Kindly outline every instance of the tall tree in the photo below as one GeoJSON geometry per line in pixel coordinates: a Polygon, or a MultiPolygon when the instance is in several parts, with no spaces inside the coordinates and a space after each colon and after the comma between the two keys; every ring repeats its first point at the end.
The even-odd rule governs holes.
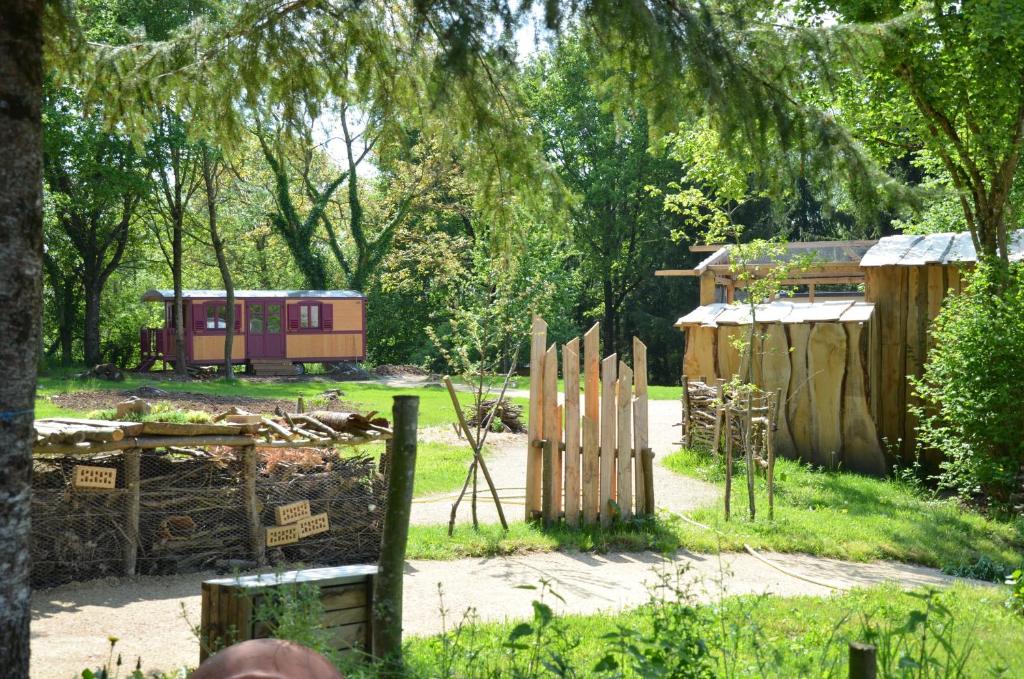
{"type": "Polygon", "coordinates": [[[76,255],[73,272],[81,280],[84,294],[84,355],[86,363],[92,365],[102,361],[100,342],[102,293],[111,275],[121,265],[129,241],[130,229],[138,206],[147,184],[141,161],[130,140],[104,131],[100,114],[84,115],[75,94],[67,89],[49,91],[45,100],[46,130],[44,141],[44,174],[56,223],[76,255]]]}
{"type": "Polygon", "coordinates": [[[0,640],[0,665],[7,676],[18,679],[28,676],[30,649],[30,513],[33,423],[37,363],[35,347],[40,343],[42,300],[42,136],[41,117],[43,66],[42,0],[13,0],[0,6],[0,159],[0,275],[0,365],[4,365],[4,379],[0,381],[0,640]]]}
{"type": "Polygon", "coordinates": [[[226,294],[226,306],[224,354],[224,370],[225,378],[231,381],[234,377],[232,359],[235,322],[235,299],[234,286],[217,220],[218,212],[217,207],[221,169],[219,159],[207,144],[203,143],[201,147],[202,161],[202,172],[206,194],[209,234],[226,294]]]}
{"type": "Polygon", "coordinates": [[[632,294],[665,257],[673,230],[679,228],[681,219],[662,210],[661,201],[647,190],[648,185],[663,186],[680,175],[680,167],[663,152],[651,154],[647,112],[639,107],[622,110],[615,117],[604,108],[605,103],[592,83],[595,65],[578,41],[570,38],[561,43],[549,56],[542,56],[529,68],[530,109],[545,138],[545,150],[564,182],[578,197],[571,209],[571,225],[587,278],[596,284],[605,352],[626,350],[621,317],[632,294]]]}

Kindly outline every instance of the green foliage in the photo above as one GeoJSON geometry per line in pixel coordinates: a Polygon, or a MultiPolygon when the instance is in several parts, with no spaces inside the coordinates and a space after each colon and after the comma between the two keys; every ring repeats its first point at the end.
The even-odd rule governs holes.
{"type": "Polygon", "coordinates": [[[1016,613],[1024,616],[1024,570],[1018,569],[1008,575],[1005,582],[1011,587],[1011,592],[1005,604],[1007,608],[1016,613]]]}
{"type": "Polygon", "coordinates": [[[1024,266],[1016,264],[1007,271],[1001,267],[981,264],[970,274],[963,294],[947,297],[930,333],[934,343],[925,366],[923,377],[914,383],[915,392],[924,403],[918,410],[920,443],[944,453],[939,482],[966,499],[978,500],[1001,510],[1019,510],[1024,504],[1020,481],[1024,473],[1024,411],[1021,407],[1019,386],[1024,381],[1024,266]]]}
{"type": "Polygon", "coordinates": [[[306,583],[294,585],[280,585],[265,590],[265,594],[259,598],[254,614],[254,621],[266,624],[271,638],[294,642],[313,650],[337,664],[339,655],[331,642],[331,635],[321,624],[324,612],[320,597],[319,587],[306,583]]]}
{"type": "Polygon", "coordinates": [[[986,588],[955,587],[945,592],[923,591],[903,592],[892,585],[837,594],[830,597],[792,597],[758,596],[721,597],[711,605],[697,605],[695,591],[681,583],[684,573],[660,573],[650,601],[637,609],[611,614],[555,616],[544,599],[555,594],[544,584],[531,621],[483,624],[471,613],[440,635],[408,641],[406,651],[408,677],[575,676],[620,677],[786,677],[799,676],[845,678],[849,641],[872,641],[879,647],[879,677],[944,677],[1013,676],[1024,669],[1024,658],[1015,639],[1024,631],[1021,621],[997,605],[998,594],[986,588]]]}

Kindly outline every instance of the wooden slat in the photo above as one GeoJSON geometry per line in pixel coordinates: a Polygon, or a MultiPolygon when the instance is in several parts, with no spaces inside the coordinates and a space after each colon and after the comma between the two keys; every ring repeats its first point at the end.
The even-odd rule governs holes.
{"type": "Polygon", "coordinates": [[[796,453],[803,459],[808,460],[812,459],[813,444],[812,429],[812,421],[813,413],[811,401],[807,356],[810,326],[801,324],[788,326],[791,366],[791,374],[787,402],[787,416],[796,453]]]}
{"type": "Polygon", "coordinates": [[[367,630],[367,623],[359,623],[327,628],[324,631],[331,647],[339,649],[359,647],[364,647],[366,642],[367,630]]]}
{"type": "Polygon", "coordinates": [[[763,353],[761,363],[762,380],[761,387],[770,392],[781,391],[782,397],[776,412],[775,450],[785,456],[791,457],[796,454],[787,414],[787,399],[791,374],[791,356],[784,326],[777,323],[764,325],[763,353]]]}
{"type": "Polygon", "coordinates": [[[711,378],[718,374],[715,360],[718,329],[714,328],[694,326],[685,330],[686,345],[684,355],[684,370],[688,375],[697,376],[703,375],[711,378]]]}
{"type": "Polygon", "coordinates": [[[810,380],[810,399],[813,417],[813,454],[812,463],[831,469],[836,468],[841,460],[843,447],[841,421],[842,391],[843,380],[846,364],[846,335],[840,323],[818,323],[810,330],[807,357],[810,380]]]}
{"type": "Polygon", "coordinates": [[[615,499],[613,492],[614,464],[617,432],[615,399],[617,375],[617,355],[613,354],[603,359],[601,366],[602,394],[600,437],[600,519],[603,526],[610,526],[611,516],[609,500],[615,499]]]}
{"type": "Polygon", "coordinates": [[[647,506],[646,486],[643,453],[649,446],[648,415],[647,351],[646,345],[636,337],[633,337],[633,352],[635,395],[632,403],[633,417],[633,447],[636,452],[633,462],[634,468],[635,502],[637,513],[644,513],[647,506]]]}
{"type": "Polygon", "coordinates": [[[939,264],[931,264],[926,267],[927,273],[927,292],[928,314],[928,322],[932,321],[938,314],[941,308],[941,304],[946,294],[945,271],[946,267],[939,264]]]}
{"type": "Polygon", "coordinates": [[[556,483],[556,471],[558,456],[555,445],[560,438],[561,423],[558,418],[557,355],[556,345],[552,344],[547,350],[544,356],[543,383],[543,438],[551,443],[551,466],[544,464],[544,475],[542,487],[542,511],[545,524],[553,522],[558,515],[560,508],[559,499],[561,495],[556,483]],[[543,505],[550,501],[550,506],[543,505]]]}
{"type": "Polygon", "coordinates": [[[321,616],[321,622],[324,627],[333,627],[362,622],[368,620],[368,611],[363,607],[356,607],[354,608],[343,609],[326,612],[321,616]]]}
{"type": "Polygon", "coordinates": [[[881,476],[887,471],[875,424],[870,415],[865,386],[865,363],[863,359],[862,346],[863,325],[858,323],[845,323],[844,327],[847,335],[847,357],[843,392],[842,415],[843,460],[844,468],[863,473],[881,476]]]}
{"type": "Polygon", "coordinates": [[[580,427],[579,351],[580,341],[575,338],[563,347],[563,373],[565,388],[564,406],[565,410],[565,462],[564,509],[566,523],[575,527],[579,522],[581,494],[580,427]]]}
{"type": "MultiPolygon", "coordinates": [[[[922,374],[927,352],[928,298],[928,285],[927,272],[923,266],[907,267],[908,287],[907,305],[906,366],[905,375],[918,377],[922,374]]],[[[910,460],[916,453],[917,419],[910,407],[916,403],[909,381],[904,381],[904,400],[902,404],[905,415],[903,446],[904,459],[910,460]]]]}
{"type": "Polygon", "coordinates": [[[600,467],[599,444],[600,416],[600,379],[599,324],[595,323],[584,336],[584,415],[583,420],[582,501],[583,519],[586,524],[594,524],[600,509],[600,467]]]}
{"type": "Polygon", "coordinates": [[[633,372],[624,361],[619,361],[618,378],[616,387],[617,415],[617,502],[624,520],[632,518],[632,464],[631,453],[633,441],[632,418],[632,400],[633,372]]]}
{"type": "Polygon", "coordinates": [[[328,611],[365,606],[367,598],[366,586],[361,585],[357,585],[327,588],[321,589],[321,604],[324,610],[328,611]]]}
{"type": "Polygon", "coordinates": [[[535,513],[541,512],[541,492],[542,452],[540,448],[533,446],[535,442],[543,438],[543,369],[546,344],[547,323],[536,315],[533,320],[531,335],[530,376],[530,392],[526,476],[525,520],[530,521],[535,513]]]}
{"type": "Polygon", "coordinates": [[[736,345],[736,340],[744,334],[743,328],[736,326],[727,326],[717,328],[716,352],[718,377],[728,380],[734,375],[738,374],[740,367],[740,355],[736,345]]]}

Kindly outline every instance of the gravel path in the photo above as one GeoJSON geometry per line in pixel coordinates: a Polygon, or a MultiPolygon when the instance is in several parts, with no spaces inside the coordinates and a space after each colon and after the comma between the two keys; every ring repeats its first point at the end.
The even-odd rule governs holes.
{"type": "MultiPolygon", "coordinates": [[[[674,426],[681,418],[679,401],[650,401],[649,406],[650,447],[655,453],[655,496],[657,508],[677,512],[684,512],[715,502],[720,495],[718,488],[706,482],[676,474],[663,466],[663,461],[666,456],[678,449],[679,427],[674,426]]],[[[492,434],[487,439],[489,453],[484,460],[499,492],[507,519],[511,522],[521,520],[524,512],[526,435],[492,434]]],[[[414,499],[412,518],[414,524],[428,525],[448,522],[457,491],[414,499]]],[[[481,495],[478,505],[478,517],[482,523],[498,523],[498,516],[481,474],[479,481],[481,495]]],[[[434,428],[424,432],[424,438],[466,445],[448,428],[434,428]]],[[[471,514],[467,498],[458,508],[457,524],[471,523],[471,514]]],[[[523,395],[516,392],[512,396],[523,395]]]]}
{"type": "MultiPolygon", "coordinates": [[[[528,617],[537,591],[518,589],[516,585],[536,585],[546,577],[565,603],[549,598],[556,611],[586,613],[632,607],[649,600],[649,586],[658,581],[658,573],[674,573],[676,566],[687,569],[681,581],[688,584],[697,600],[712,601],[723,595],[754,593],[827,596],[836,589],[895,581],[906,587],[947,584],[954,579],[933,569],[892,563],[854,563],[790,554],[764,555],[793,575],[785,574],[747,554],[727,554],[720,557],[679,552],[671,562],[649,553],[594,554],[552,552],[505,558],[466,559],[448,562],[412,561],[407,564],[404,599],[406,632],[417,636],[442,632],[439,591],[443,592],[450,625],[472,607],[482,620],[502,620],[528,617]]],[[[32,679],[71,677],[88,665],[95,665],[107,659],[108,636],[117,636],[126,664],[133,665],[136,656],[141,654],[145,670],[169,670],[198,661],[198,645],[189,628],[200,619],[200,582],[213,574],[194,574],[179,576],[102,580],[37,592],[33,595],[32,648],[32,679]]]]}

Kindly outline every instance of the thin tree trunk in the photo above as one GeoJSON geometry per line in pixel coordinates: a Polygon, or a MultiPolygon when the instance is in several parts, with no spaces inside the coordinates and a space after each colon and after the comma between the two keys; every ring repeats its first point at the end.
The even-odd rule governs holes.
{"type": "Polygon", "coordinates": [[[42,97],[42,24],[43,4],[41,0],[12,0],[0,6],[0,158],[0,236],[0,363],[4,368],[4,379],[0,380],[0,665],[6,678],[19,679],[28,677],[30,646],[30,516],[33,415],[36,381],[36,351],[41,335],[43,246],[42,231],[42,155],[40,110],[42,97]]]}
{"type": "Polygon", "coordinates": [[[179,213],[172,211],[173,224],[172,249],[172,274],[174,291],[175,325],[174,329],[175,349],[175,372],[180,375],[187,374],[187,359],[183,312],[184,307],[182,296],[182,225],[179,213]]]}
{"type": "Polygon", "coordinates": [[[604,310],[602,326],[603,344],[603,355],[607,356],[615,352],[615,339],[616,311],[614,303],[614,294],[611,280],[606,278],[603,282],[603,300],[604,310]]]}
{"type": "Polygon", "coordinates": [[[210,236],[226,293],[226,323],[224,353],[224,374],[226,379],[233,380],[233,372],[232,355],[235,321],[235,299],[232,277],[225,254],[223,242],[219,234],[217,223],[217,212],[216,203],[218,190],[215,177],[215,162],[211,155],[210,149],[204,143],[202,159],[202,169],[207,196],[208,218],[210,236]]]}

